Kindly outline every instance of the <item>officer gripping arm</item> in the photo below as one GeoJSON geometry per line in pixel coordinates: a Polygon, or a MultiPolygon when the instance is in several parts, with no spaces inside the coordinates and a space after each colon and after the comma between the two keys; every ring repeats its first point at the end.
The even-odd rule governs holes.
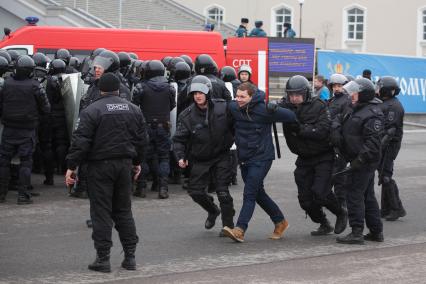
{"type": "Polygon", "coordinates": [[[325,104],[323,104],[323,106],[321,110],[320,111],[318,118],[316,122],[311,124],[302,124],[300,127],[299,136],[304,138],[316,140],[320,140],[327,139],[329,135],[330,131],[330,127],[331,123],[330,114],[325,104]]]}

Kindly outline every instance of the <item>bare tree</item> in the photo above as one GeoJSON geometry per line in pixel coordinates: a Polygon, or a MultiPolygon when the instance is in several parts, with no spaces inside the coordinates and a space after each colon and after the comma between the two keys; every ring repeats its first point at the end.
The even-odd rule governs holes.
{"type": "Polygon", "coordinates": [[[332,35],[332,26],[333,26],[332,22],[328,21],[324,21],[326,22],[322,22],[320,28],[319,35],[318,37],[321,43],[322,43],[322,47],[323,49],[327,49],[327,43],[329,39],[332,35]]]}

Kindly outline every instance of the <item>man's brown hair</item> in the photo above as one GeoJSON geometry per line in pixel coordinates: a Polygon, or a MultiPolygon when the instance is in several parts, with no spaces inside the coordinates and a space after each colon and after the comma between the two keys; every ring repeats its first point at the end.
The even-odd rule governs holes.
{"type": "Polygon", "coordinates": [[[254,85],[252,83],[248,82],[243,82],[245,83],[240,84],[237,89],[238,90],[243,91],[247,91],[248,94],[251,98],[254,95],[255,91],[254,85]]]}

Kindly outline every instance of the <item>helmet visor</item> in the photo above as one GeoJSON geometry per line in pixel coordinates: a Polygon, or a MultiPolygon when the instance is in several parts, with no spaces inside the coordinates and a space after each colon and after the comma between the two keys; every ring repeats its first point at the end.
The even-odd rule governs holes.
{"type": "Polygon", "coordinates": [[[188,93],[199,92],[201,92],[207,95],[209,92],[209,87],[202,83],[191,83],[190,87],[189,88],[188,93]]]}

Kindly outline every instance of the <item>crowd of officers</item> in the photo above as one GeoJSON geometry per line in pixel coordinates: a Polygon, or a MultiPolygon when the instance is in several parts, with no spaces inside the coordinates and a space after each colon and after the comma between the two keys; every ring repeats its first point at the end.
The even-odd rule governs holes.
{"type": "Polygon", "coordinates": [[[287,81],[285,95],[278,104],[265,101],[265,94],[252,83],[250,66],[242,65],[237,72],[230,65],[219,69],[212,57],[206,54],[198,55],[194,61],[188,56],[166,57],[161,60],[141,61],[135,54],[123,52],[116,53],[99,47],[81,62],[65,49],[58,49],[53,60],[40,53],[29,56],[0,50],[0,116],[4,127],[0,149],[0,202],[4,202],[9,188],[18,188],[18,204],[32,204],[31,173],[33,164],[45,173],[45,185],[52,185],[54,171],[66,175],[68,185],[74,184],[71,195],[80,196],[87,192],[91,202],[91,217],[97,258],[89,268],[98,271],[110,271],[109,256],[112,222],[116,224],[125,253],[124,269],[135,269],[134,254],[138,240],[130,207],[130,195],[146,198],[148,177],[152,178],[151,191],[157,192],[160,199],[167,199],[169,180],[179,181],[183,174],[187,179],[184,185],[192,199],[207,212],[205,229],[212,229],[219,214],[223,217],[221,235],[242,243],[256,203],[269,215],[275,227],[270,239],[280,239],[289,225],[276,203],[266,193],[263,182],[275,158],[271,127],[275,122],[282,122],[285,139],[290,150],[298,156],[294,173],[300,206],[318,227],[311,235],[341,234],[346,228],[348,221],[352,231],[346,236],[337,238],[338,243],[361,244],[365,241],[384,241],[381,217],[391,222],[406,215],[401,202],[397,185],[393,178],[393,164],[401,146],[404,109],[396,97],[399,92],[398,83],[391,77],[383,77],[377,82],[362,78],[353,80],[341,74],[333,74],[328,82],[332,97],[326,101],[313,95],[311,85],[305,77],[297,75],[287,81]],[[70,143],[61,91],[62,74],[80,72],[83,80],[90,86],[80,102],[80,121],[70,143]],[[236,183],[238,163],[244,183],[243,207],[234,226],[235,208],[228,186],[236,183]],[[374,178],[377,169],[382,190],[380,208],[374,193],[374,178]],[[178,116],[175,135],[171,137],[171,111],[176,108],[178,116]],[[330,224],[324,209],[328,210],[337,217],[334,226],[330,224]],[[219,206],[215,204],[210,192],[216,192],[219,206]],[[125,195],[116,188],[117,183],[127,190],[125,195]],[[111,192],[107,192],[109,177],[113,183],[111,192]],[[225,82],[232,83],[232,93],[227,89],[225,82]],[[370,231],[363,236],[364,222],[370,231]],[[19,157],[19,164],[11,163],[14,157],[19,157]],[[132,169],[136,186],[131,185],[132,169]]]}

